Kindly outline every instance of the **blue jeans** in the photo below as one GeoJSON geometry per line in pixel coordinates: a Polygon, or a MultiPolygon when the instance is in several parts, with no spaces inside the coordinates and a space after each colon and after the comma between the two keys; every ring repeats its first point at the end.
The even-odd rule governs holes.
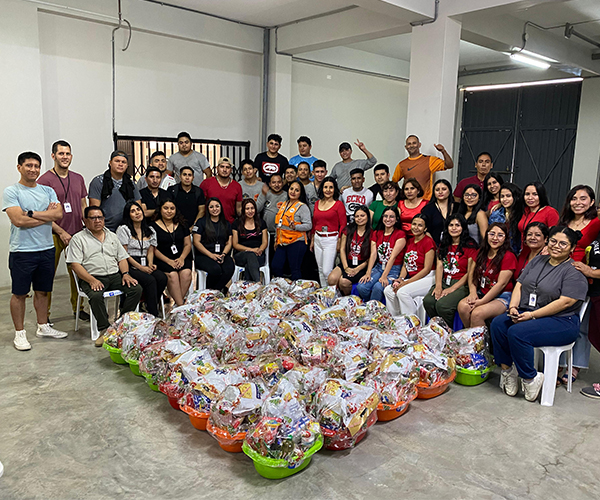
{"type": "MultiPolygon", "coordinates": [[[[371,280],[366,283],[357,283],[357,291],[359,295],[364,301],[373,300],[384,301],[384,292],[383,294],[384,286],[378,281],[383,273],[383,266],[378,262],[373,268],[371,274],[371,280]]],[[[401,265],[393,265],[387,277],[390,282],[398,277],[401,269],[401,265]]]]}
{"type": "MultiPolygon", "coordinates": [[[[573,367],[586,369],[589,368],[589,363],[591,348],[591,344],[588,338],[588,333],[590,317],[592,307],[590,303],[587,309],[580,327],[579,335],[573,348],[573,367]]],[[[566,357],[566,353],[562,353],[560,358],[559,365],[562,367],[567,367],[566,357]]]]}
{"type": "Polygon", "coordinates": [[[302,279],[301,267],[307,248],[307,246],[303,239],[288,245],[281,245],[277,246],[271,265],[272,274],[276,277],[283,277],[283,272],[286,258],[290,267],[292,280],[297,280],[302,279]]]}
{"type": "Polygon", "coordinates": [[[566,316],[552,316],[515,323],[505,313],[493,319],[491,326],[491,333],[494,349],[494,355],[497,365],[503,364],[509,366],[514,363],[521,378],[526,379],[533,379],[537,373],[534,363],[534,347],[549,346],[560,346],[569,344],[575,341],[579,334],[580,321],[577,314],[566,316]]]}

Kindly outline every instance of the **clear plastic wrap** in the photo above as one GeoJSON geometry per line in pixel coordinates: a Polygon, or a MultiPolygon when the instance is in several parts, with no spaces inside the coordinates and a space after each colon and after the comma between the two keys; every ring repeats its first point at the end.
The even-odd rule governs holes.
{"type": "Polygon", "coordinates": [[[233,283],[229,289],[229,296],[236,298],[242,298],[247,301],[255,299],[260,293],[263,288],[263,285],[259,283],[246,281],[238,281],[233,283]]]}
{"type": "Polygon", "coordinates": [[[365,385],[374,389],[378,394],[380,398],[380,402],[387,405],[397,405],[402,402],[406,401],[414,395],[416,385],[419,380],[419,370],[416,362],[412,357],[398,352],[388,352],[387,355],[371,365],[371,372],[366,376],[365,385]]]}
{"type": "Polygon", "coordinates": [[[354,326],[339,331],[338,334],[341,340],[352,340],[360,344],[365,348],[369,348],[371,344],[371,337],[380,330],[370,326],[354,326]]]}
{"type": "Polygon", "coordinates": [[[454,357],[458,366],[462,368],[473,370],[485,370],[491,366],[489,350],[487,339],[487,327],[474,327],[456,331],[451,333],[446,347],[446,351],[449,355],[454,357]]]}
{"type": "Polygon", "coordinates": [[[237,384],[228,385],[213,402],[211,406],[210,415],[210,421],[213,426],[225,431],[232,436],[247,430],[250,426],[258,420],[260,416],[260,409],[263,402],[262,398],[264,395],[259,385],[249,382],[244,382],[237,384]]]}
{"type": "Polygon", "coordinates": [[[278,329],[278,334],[280,337],[278,348],[282,351],[300,359],[300,354],[302,349],[316,333],[314,326],[306,320],[294,317],[286,319],[279,322],[278,329]]]}
{"type": "Polygon", "coordinates": [[[298,309],[294,311],[293,316],[308,322],[312,324],[316,323],[320,314],[324,308],[321,304],[317,303],[311,303],[305,305],[298,309]]]}
{"type": "Polygon", "coordinates": [[[221,361],[225,363],[241,362],[251,360],[263,354],[274,351],[278,338],[267,328],[255,326],[242,329],[226,343],[222,350],[221,361]]]}
{"type": "Polygon", "coordinates": [[[370,300],[364,304],[364,316],[359,320],[359,324],[363,326],[372,326],[384,330],[395,329],[395,323],[394,319],[385,306],[385,305],[378,301],[374,300],[370,300]]]}
{"type": "Polygon", "coordinates": [[[190,293],[187,298],[186,304],[202,304],[204,307],[211,302],[218,299],[222,299],[224,296],[220,291],[207,289],[199,290],[190,293]]]}
{"type": "Polygon", "coordinates": [[[449,379],[454,372],[455,364],[455,360],[440,352],[435,352],[423,344],[412,344],[404,350],[405,354],[412,356],[419,366],[419,385],[426,387],[432,386],[449,379]]]}
{"type": "Polygon", "coordinates": [[[308,301],[308,296],[320,288],[320,284],[316,281],[300,279],[293,282],[287,292],[290,297],[296,301],[299,301],[304,303],[308,301]]]}
{"type": "Polygon", "coordinates": [[[316,395],[319,388],[325,381],[328,375],[325,369],[318,367],[314,367],[310,368],[302,365],[298,365],[286,373],[282,377],[280,384],[284,381],[291,383],[299,395],[299,399],[303,402],[308,411],[311,411],[315,404],[316,395]]]}
{"type": "Polygon", "coordinates": [[[345,307],[341,305],[334,305],[323,310],[319,315],[317,322],[317,327],[321,330],[332,333],[336,333],[345,328],[348,328],[357,324],[357,322],[354,317],[349,315],[345,307]]]}
{"type": "Polygon", "coordinates": [[[146,313],[142,313],[133,311],[124,314],[111,325],[110,325],[105,334],[105,343],[114,348],[122,348],[122,340],[125,335],[143,324],[151,324],[154,326],[157,320],[153,315],[146,313]]]}
{"type": "Polygon", "coordinates": [[[419,328],[417,332],[419,342],[425,344],[430,349],[436,352],[440,352],[444,351],[445,346],[452,331],[441,317],[435,317],[430,320],[428,324],[419,328]]]}
{"type": "Polygon", "coordinates": [[[329,286],[317,289],[311,292],[308,297],[309,302],[316,303],[320,304],[325,307],[330,307],[334,305],[336,299],[340,297],[340,294],[336,286],[329,286]]]}
{"type": "Polygon", "coordinates": [[[284,374],[298,366],[296,361],[293,357],[272,353],[267,353],[256,358],[244,366],[247,376],[252,380],[261,384],[268,388],[272,388],[277,384],[284,374]]]}
{"type": "Polygon", "coordinates": [[[333,348],[330,361],[331,369],[330,369],[332,376],[343,379],[350,382],[362,382],[366,374],[368,368],[372,361],[372,358],[367,348],[353,340],[348,341],[341,341],[333,348]]]}
{"type": "Polygon", "coordinates": [[[199,376],[195,382],[187,385],[181,398],[180,403],[186,413],[190,412],[185,410],[193,409],[197,412],[208,413],[212,404],[229,385],[236,384],[240,384],[245,382],[245,378],[239,369],[228,367],[220,367],[199,376]]]}

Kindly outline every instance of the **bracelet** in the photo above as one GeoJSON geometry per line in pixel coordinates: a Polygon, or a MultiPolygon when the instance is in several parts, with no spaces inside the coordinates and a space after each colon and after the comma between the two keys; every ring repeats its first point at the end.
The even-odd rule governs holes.
{"type": "Polygon", "coordinates": [[[130,275],[130,272],[128,271],[125,272],[124,273],[123,271],[122,276],[129,275],[130,275]]]}
{"type": "Polygon", "coordinates": [[[532,314],[534,313],[530,311],[530,315],[531,319],[535,320],[536,319],[534,315],[532,314]]]}

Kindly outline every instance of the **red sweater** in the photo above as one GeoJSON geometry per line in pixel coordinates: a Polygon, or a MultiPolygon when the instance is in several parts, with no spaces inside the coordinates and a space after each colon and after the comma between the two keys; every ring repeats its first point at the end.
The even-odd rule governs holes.
{"type": "Polygon", "coordinates": [[[319,201],[315,202],[313,217],[313,234],[316,232],[338,232],[341,236],[341,232],[346,228],[347,220],[345,207],[342,201],[337,200],[332,207],[325,211],[319,210],[319,201]]]}

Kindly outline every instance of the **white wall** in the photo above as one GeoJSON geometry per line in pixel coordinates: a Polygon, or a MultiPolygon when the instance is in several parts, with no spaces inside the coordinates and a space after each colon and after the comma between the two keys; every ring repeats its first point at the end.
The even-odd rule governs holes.
{"type": "MultiPolygon", "coordinates": [[[[308,135],[313,141],[313,155],[326,161],[330,172],[334,164],[340,160],[338,149],[339,144],[345,141],[353,143],[357,138],[364,142],[367,149],[375,155],[380,163],[386,163],[393,170],[398,161],[406,157],[404,146],[408,92],[408,84],[394,80],[370,76],[294,61],[292,65],[292,131],[290,142],[295,145],[295,140],[301,135],[308,135]]],[[[364,158],[363,154],[353,145],[353,158],[364,158]]],[[[373,183],[372,170],[367,173],[367,186],[373,183]]],[[[297,150],[292,145],[291,152],[297,155],[297,150]]]]}

